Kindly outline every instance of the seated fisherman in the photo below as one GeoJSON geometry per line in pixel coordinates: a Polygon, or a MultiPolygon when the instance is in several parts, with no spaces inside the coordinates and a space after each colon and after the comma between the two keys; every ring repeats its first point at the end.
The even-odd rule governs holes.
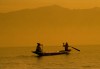
{"type": "Polygon", "coordinates": [[[37,53],[42,53],[42,49],[41,46],[43,46],[39,43],[37,43],[36,52],[37,53]]]}

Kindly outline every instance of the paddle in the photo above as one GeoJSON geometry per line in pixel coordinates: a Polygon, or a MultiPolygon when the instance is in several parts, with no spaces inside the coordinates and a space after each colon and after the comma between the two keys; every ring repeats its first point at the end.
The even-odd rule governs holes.
{"type": "Polygon", "coordinates": [[[68,46],[78,51],[80,51],[80,50],[74,47],[70,46],[68,46]]]}

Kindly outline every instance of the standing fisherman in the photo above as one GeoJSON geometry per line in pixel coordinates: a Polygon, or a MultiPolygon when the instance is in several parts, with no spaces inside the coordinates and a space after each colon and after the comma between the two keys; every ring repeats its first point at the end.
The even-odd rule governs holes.
{"type": "Polygon", "coordinates": [[[65,51],[69,51],[68,48],[69,47],[67,42],[65,43],[63,43],[63,47],[65,47],[65,51]]]}

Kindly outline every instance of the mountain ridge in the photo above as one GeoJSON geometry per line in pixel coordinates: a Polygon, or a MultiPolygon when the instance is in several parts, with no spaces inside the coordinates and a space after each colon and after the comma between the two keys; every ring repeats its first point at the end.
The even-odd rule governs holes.
{"type": "Polygon", "coordinates": [[[27,26],[27,22],[30,26],[31,25],[35,23],[35,25],[40,26],[38,25],[42,26],[40,25],[46,26],[44,25],[57,27],[61,26],[64,27],[66,23],[66,27],[68,25],[72,26],[76,26],[82,24],[81,26],[89,26],[90,24],[90,27],[93,23],[93,26],[95,22],[96,23],[95,25],[99,23],[100,22],[99,17],[100,19],[100,9],[98,8],[91,9],[89,10],[90,9],[86,10],[87,9],[83,10],[78,10],[76,9],[72,10],[64,8],[54,5],[53,6],[41,7],[42,8],[24,10],[14,12],[6,13],[0,15],[0,23],[4,23],[5,24],[7,23],[12,24],[14,23],[19,25],[19,23],[25,23],[27,26]],[[98,18],[95,18],[96,17],[98,18]]]}
{"type": "Polygon", "coordinates": [[[66,8],[56,5],[50,5],[50,6],[38,7],[39,8],[29,9],[25,9],[14,11],[9,12],[1,13],[0,14],[11,13],[23,11],[33,11],[37,10],[42,9],[42,10],[47,8],[50,9],[51,8],[52,9],[59,8],[57,9],[61,8],[59,9],[63,8],[61,9],[72,10],[100,10],[100,7],[96,7],[87,9],[74,9],[66,8]]]}
{"type": "Polygon", "coordinates": [[[99,40],[100,32],[100,9],[98,8],[90,9],[80,10],[76,9],[72,9],[72,10],[64,8],[57,6],[51,6],[47,7],[43,7],[35,9],[29,10],[31,9],[22,10],[14,12],[0,14],[0,36],[1,44],[13,45],[15,44],[17,45],[18,43],[23,45],[27,45],[28,42],[28,45],[32,44],[34,41],[34,43],[39,42],[46,42],[44,43],[52,42],[48,44],[51,44],[53,41],[55,45],[55,43],[58,42],[63,41],[61,42],[67,41],[73,43],[75,42],[76,44],[83,43],[83,44],[100,43],[100,38],[99,40]]]}

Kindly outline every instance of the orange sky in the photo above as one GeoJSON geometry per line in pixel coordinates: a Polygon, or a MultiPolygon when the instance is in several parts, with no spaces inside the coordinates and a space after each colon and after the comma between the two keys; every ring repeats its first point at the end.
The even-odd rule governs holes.
{"type": "Polygon", "coordinates": [[[44,6],[50,5],[54,5],[54,4],[62,6],[68,8],[77,8],[75,9],[80,8],[87,8],[100,7],[100,0],[0,0],[0,12],[5,12],[17,10],[22,9],[30,8],[34,8],[44,6]]]}
{"type": "MultiPolygon", "coordinates": [[[[50,28],[40,28],[36,31],[34,33],[33,30],[35,28],[31,28],[28,23],[28,22],[23,22],[22,23],[20,19],[19,23],[21,22],[23,26],[24,27],[19,28],[15,25],[18,23],[14,22],[16,23],[12,25],[9,20],[9,18],[5,17],[9,22],[8,24],[6,21],[6,19],[5,19],[4,23],[7,25],[2,24],[3,22],[1,21],[2,23],[0,23],[1,27],[0,25],[0,44],[1,48],[3,46],[31,46],[36,44],[36,42],[40,42],[44,44],[45,46],[45,44],[50,45],[54,45],[58,44],[59,45],[64,42],[67,41],[68,41],[69,44],[76,45],[96,44],[100,44],[100,31],[99,33],[100,28],[100,24],[96,25],[94,23],[92,27],[92,24],[88,29],[88,26],[82,28],[82,27],[81,23],[78,27],[80,28],[74,27],[74,25],[70,26],[72,27],[67,28],[63,28],[59,26],[60,28],[56,30],[57,29],[53,29],[50,25],[50,28]],[[24,28],[27,27],[28,29],[24,28]],[[26,23],[28,24],[23,24],[26,23]],[[47,30],[49,29],[49,31],[47,30]]],[[[15,0],[17,1],[13,0],[0,0],[0,12],[7,12],[14,11],[22,9],[25,9],[41,7],[51,5],[59,5],[63,7],[74,9],[80,9],[87,8],[100,7],[100,0],[15,0]]],[[[98,18],[97,16],[97,20],[99,20],[98,18]]],[[[47,26],[49,25],[45,25],[45,27],[47,26]]],[[[14,21],[13,19],[12,22],[14,21]]],[[[34,25],[33,23],[32,25],[34,25]]],[[[95,19],[94,20],[95,22],[95,19]]],[[[67,24],[66,25],[67,27],[67,24]]]]}

